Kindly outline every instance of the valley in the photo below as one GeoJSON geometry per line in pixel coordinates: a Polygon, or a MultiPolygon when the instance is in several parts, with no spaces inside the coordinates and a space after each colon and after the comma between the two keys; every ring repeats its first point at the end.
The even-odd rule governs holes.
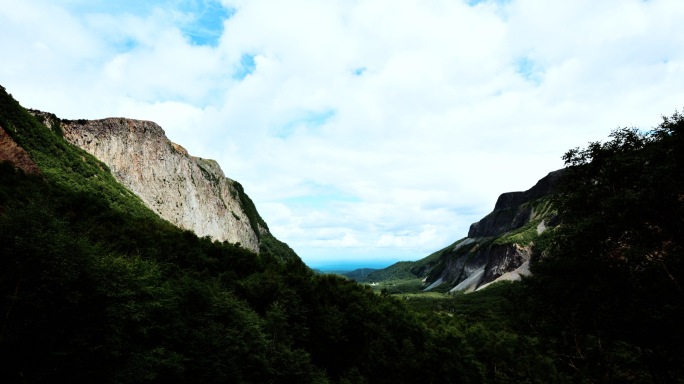
{"type": "Polygon", "coordinates": [[[606,141],[566,151],[564,169],[551,172],[528,190],[501,194],[492,212],[473,224],[465,237],[419,260],[399,262],[386,268],[348,271],[342,276],[312,271],[288,245],[274,237],[240,183],[225,176],[215,161],[190,156],[180,145],[170,142],[156,123],[121,118],[97,120],[63,120],[50,113],[27,109],[0,87],[0,380],[4,383],[189,383],[438,383],[673,383],[684,377],[684,298],[680,284],[684,279],[684,117],[677,112],[647,133],[631,128],[616,129],[606,141]]]}

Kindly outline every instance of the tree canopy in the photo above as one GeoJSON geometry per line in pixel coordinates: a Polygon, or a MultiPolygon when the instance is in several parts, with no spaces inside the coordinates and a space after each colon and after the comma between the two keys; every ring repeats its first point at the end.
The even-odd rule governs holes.
{"type": "Polygon", "coordinates": [[[561,220],[545,258],[533,267],[534,276],[529,282],[533,296],[541,298],[540,308],[545,308],[541,317],[565,339],[561,342],[567,364],[589,376],[597,375],[605,380],[635,379],[639,372],[617,368],[616,359],[634,359],[645,363],[651,378],[658,382],[672,382],[677,377],[682,377],[684,332],[684,256],[683,252],[684,230],[684,117],[676,112],[672,117],[665,117],[659,126],[647,133],[631,127],[614,130],[606,142],[592,142],[585,148],[574,148],[564,155],[566,169],[554,204],[561,220]]]}

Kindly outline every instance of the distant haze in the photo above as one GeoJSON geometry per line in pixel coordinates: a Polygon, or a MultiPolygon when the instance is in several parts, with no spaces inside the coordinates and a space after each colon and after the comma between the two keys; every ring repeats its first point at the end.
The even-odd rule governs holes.
{"type": "Polygon", "coordinates": [[[310,267],[316,269],[326,272],[327,271],[351,271],[364,268],[375,269],[384,269],[397,262],[387,260],[369,261],[361,259],[363,260],[353,260],[342,262],[335,262],[315,261],[309,264],[310,267]]]}

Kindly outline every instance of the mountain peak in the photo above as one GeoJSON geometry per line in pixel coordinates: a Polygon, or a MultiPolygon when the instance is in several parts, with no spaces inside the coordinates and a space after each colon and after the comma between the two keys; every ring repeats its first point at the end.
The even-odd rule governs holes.
{"type": "Polygon", "coordinates": [[[532,213],[532,207],[528,206],[523,207],[524,204],[551,194],[555,192],[557,183],[562,174],[563,170],[557,170],[550,173],[541,179],[532,187],[526,191],[518,192],[509,192],[501,194],[497,200],[493,211],[481,220],[471,225],[468,234],[468,238],[499,236],[507,232],[520,228],[528,222],[532,213]]]}
{"type": "MultiPolygon", "coordinates": [[[[161,126],[151,121],[122,118],[106,118],[95,120],[60,120],[59,126],[64,137],[68,142],[85,150],[106,164],[116,179],[140,197],[142,201],[158,215],[181,228],[191,230],[201,237],[208,236],[214,240],[236,243],[254,252],[259,252],[259,234],[268,232],[258,219],[249,216],[259,214],[243,207],[244,191],[233,180],[226,178],[217,161],[192,156],[181,146],[168,140],[161,126]]],[[[53,115],[38,111],[30,111],[48,126],[56,126],[53,115]]]]}

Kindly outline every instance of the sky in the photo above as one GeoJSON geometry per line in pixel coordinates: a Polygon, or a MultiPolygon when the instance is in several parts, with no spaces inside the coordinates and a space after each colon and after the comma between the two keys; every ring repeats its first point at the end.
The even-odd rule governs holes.
{"type": "Polygon", "coordinates": [[[170,139],[186,148],[193,155],[217,160],[228,178],[240,181],[275,236],[289,245],[313,268],[383,267],[398,261],[420,259],[466,236],[470,225],[490,212],[501,192],[527,190],[549,172],[563,167],[562,156],[567,150],[606,138],[617,127],[636,127],[647,131],[684,106],[684,1],[678,0],[244,0],[0,0],[0,82],[24,107],[45,110],[67,119],[121,117],[151,120],[161,125],[170,139]]]}

